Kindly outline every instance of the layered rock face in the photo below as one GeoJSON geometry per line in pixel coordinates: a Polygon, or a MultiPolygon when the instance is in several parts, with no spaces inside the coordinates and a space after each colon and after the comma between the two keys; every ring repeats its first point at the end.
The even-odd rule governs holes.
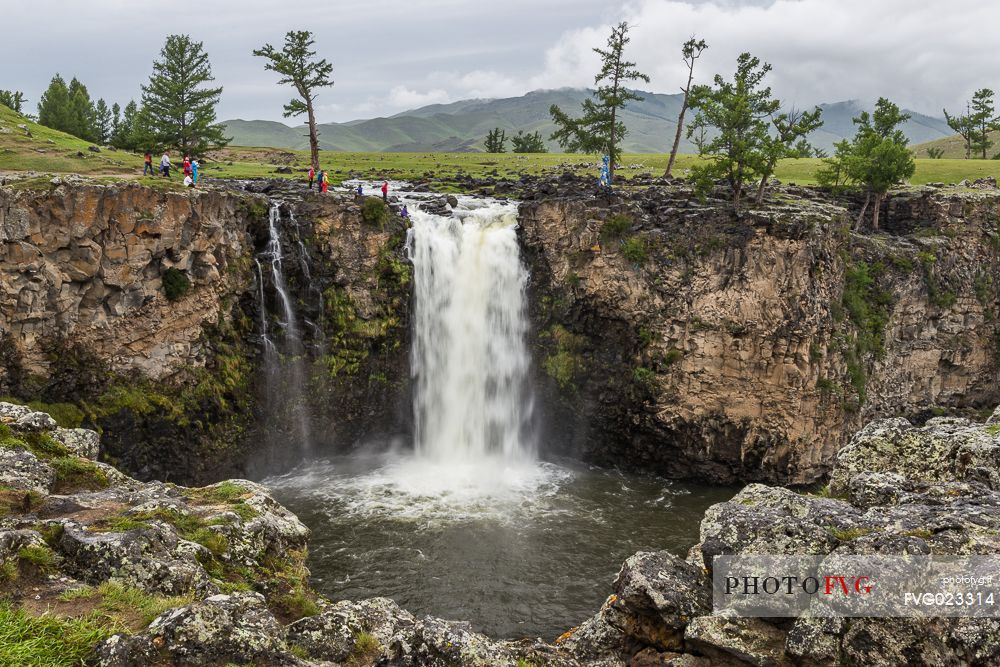
{"type": "Polygon", "coordinates": [[[21,353],[26,372],[45,376],[51,364],[43,345],[53,339],[67,339],[113,364],[116,372],[135,370],[152,379],[165,379],[183,368],[205,365],[207,351],[203,339],[203,324],[232,316],[224,297],[240,293],[249,281],[247,258],[254,250],[249,228],[267,206],[264,198],[211,191],[170,192],[129,183],[107,186],[81,183],[57,177],[42,185],[15,181],[0,190],[0,329],[9,333],[21,353]],[[163,277],[173,268],[190,287],[178,287],[176,298],[168,300],[163,277]]]}
{"type": "Polygon", "coordinates": [[[288,416],[268,399],[277,393],[310,417],[317,445],[348,447],[363,433],[399,430],[409,417],[402,409],[408,376],[406,345],[410,269],[403,256],[404,226],[393,216],[367,221],[353,196],[316,196],[294,183],[217,184],[191,191],[136,183],[99,184],[73,177],[13,180],[0,187],[0,395],[81,405],[88,424],[102,428],[105,457],[142,478],[202,483],[235,474],[258,475],[299,461],[303,449],[289,446],[288,416]],[[279,205],[280,263],[303,348],[296,350],[280,345],[287,327],[266,251],[269,241],[269,210],[279,205]],[[298,365],[302,382],[290,388],[265,366],[263,330],[278,347],[276,366],[298,365]]]}
{"type": "Polygon", "coordinates": [[[1000,193],[940,192],[932,189],[898,194],[888,201],[885,232],[875,235],[851,232],[852,217],[846,209],[803,190],[780,191],[767,206],[735,217],[718,200],[701,204],[682,186],[660,186],[617,196],[613,203],[588,195],[541,198],[521,205],[521,235],[531,272],[539,375],[550,377],[546,401],[550,422],[559,424],[549,440],[568,439],[593,461],[629,465],[677,477],[696,477],[715,481],[768,480],[802,485],[827,473],[835,453],[864,421],[874,415],[917,415],[928,406],[980,409],[1000,399],[1000,340],[997,325],[1000,264],[1000,193]]]}

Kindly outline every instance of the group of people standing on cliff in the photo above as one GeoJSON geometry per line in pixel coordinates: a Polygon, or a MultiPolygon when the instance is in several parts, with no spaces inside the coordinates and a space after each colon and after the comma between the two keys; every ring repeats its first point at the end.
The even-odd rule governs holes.
{"type": "Polygon", "coordinates": [[[324,193],[328,192],[329,184],[328,173],[321,169],[318,172],[314,167],[310,167],[308,174],[308,180],[309,190],[313,189],[314,180],[317,184],[317,191],[324,193]]]}
{"type": "MultiPolygon", "coordinates": [[[[198,179],[200,166],[199,162],[185,154],[182,164],[182,170],[184,177],[184,185],[187,187],[196,187],[198,179]]],[[[159,165],[159,172],[162,177],[169,178],[172,165],[168,150],[163,152],[159,165]]],[[[144,170],[143,175],[155,175],[153,164],[153,160],[151,151],[146,151],[144,157],[144,170]]]]}
{"type": "MultiPolygon", "coordinates": [[[[316,183],[317,185],[317,191],[323,193],[327,193],[329,186],[329,180],[327,172],[321,169],[318,172],[314,167],[310,167],[308,173],[308,186],[311,191],[316,183]]],[[[382,197],[384,202],[388,202],[388,196],[389,186],[388,181],[383,181],[381,188],[382,197]]],[[[356,193],[359,197],[363,197],[363,187],[359,183],[356,193]]]]}

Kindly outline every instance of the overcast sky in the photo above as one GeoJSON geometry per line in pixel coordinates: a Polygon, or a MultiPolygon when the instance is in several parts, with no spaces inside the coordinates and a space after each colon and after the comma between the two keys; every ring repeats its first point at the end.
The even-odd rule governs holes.
{"type": "Polygon", "coordinates": [[[591,47],[603,45],[611,24],[625,19],[635,26],[628,54],[652,79],[648,90],[675,93],[683,78],[678,46],[692,33],[708,40],[710,47],[697,67],[703,81],[718,72],[731,74],[737,54],[746,49],[775,66],[770,83],[781,98],[799,105],[886,96],[914,110],[940,116],[942,106],[957,107],[978,87],[1000,88],[1000,55],[995,46],[995,27],[1000,24],[1000,3],[989,0],[757,0],[632,0],[386,0],[307,2],[240,0],[3,0],[4,37],[0,42],[0,88],[24,90],[32,110],[54,72],[81,78],[93,96],[123,103],[137,96],[167,33],[186,33],[205,44],[218,83],[225,87],[218,118],[281,119],[281,106],[290,95],[250,52],[267,41],[279,46],[287,29],[313,30],[320,55],[334,62],[335,87],[320,93],[318,117],[323,122],[388,115],[413,107],[468,98],[516,96],[533,89],[590,85],[597,66],[591,47]]]}

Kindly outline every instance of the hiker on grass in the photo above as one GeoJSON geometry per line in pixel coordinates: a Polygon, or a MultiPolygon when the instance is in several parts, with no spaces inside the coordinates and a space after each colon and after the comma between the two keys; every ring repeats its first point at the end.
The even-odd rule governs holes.
{"type": "Polygon", "coordinates": [[[310,167],[308,174],[308,186],[310,190],[312,190],[316,173],[314,168],[310,167]]]}
{"type": "Polygon", "coordinates": [[[161,159],[160,164],[160,168],[161,174],[165,177],[169,178],[170,174],[171,161],[168,152],[165,151],[161,159]]]}
{"type": "Polygon", "coordinates": [[[182,169],[184,176],[191,176],[192,170],[190,156],[185,156],[182,165],[182,169]]]}
{"type": "Polygon", "coordinates": [[[323,171],[322,175],[321,190],[324,194],[328,192],[329,182],[327,173],[323,171]]]}
{"type": "Polygon", "coordinates": [[[143,175],[146,176],[147,172],[150,177],[151,176],[155,175],[152,164],[152,157],[151,152],[147,150],[144,156],[144,170],[143,175]]]}
{"type": "Polygon", "coordinates": [[[384,202],[388,203],[388,197],[389,185],[387,181],[384,181],[382,185],[381,190],[384,202]]]}
{"type": "Polygon", "coordinates": [[[192,186],[197,188],[198,177],[199,163],[195,158],[191,162],[191,166],[192,186]]]}

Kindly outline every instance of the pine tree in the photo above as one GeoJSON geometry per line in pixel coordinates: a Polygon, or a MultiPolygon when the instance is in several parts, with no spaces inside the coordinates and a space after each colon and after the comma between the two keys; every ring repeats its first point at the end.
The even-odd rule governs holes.
{"type": "Polygon", "coordinates": [[[529,134],[521,130],[516,135],[511,138],[512,144],[512,149],[514,153],[544,153],[548,152],[540,132],[536,131],[529,134]]]}
{"type": "Polygon", "coordinates": [[[112,113],[103,98],[100,98],[95,105],[95,128],[98,142],[105,144],[108,142],[112,133],[113,120],[112,113]]]}
{"type": "Polygon", "coordinates": [[[116,101],[112,106],[111,111],[112,115],[111,128],[111,132],[108,141],[112,142],[114,137],[118,135],[121,121],[121,107],[116,101]]]}
{"type": "Polygon", "coordinates": [[[149,117],[138,106],[135,101],[130,101],[126,106],[110,140],[111,145],[120,149],[134,151],[140,151],[153,150],[159,147],[150,125],[149,117]]]}
{"type": "Polygon", "coordinates": [[[666,170],[664,176],[669,178],[679,149],[679,145],[684,125],[684,118],[689,105],[689,99],[693,82],[693,74],[695,62],[708,47],[704,39],[698,40],[692,37],[682,45],[682,58],[688,69],[688,77],[686,85],[682,90],[683,94],[682,104],[677,123],[675,136],[666,170]]]}
{"type": "Polygon", "coordinates": [[[691,92],[691,107],[696,110],[696,117],[688,129],[688,137],[698,136],[699,154],[710,161],[692,168],[692,179],[698,192],[702,195],[720,178],[728,182],[732,192],[734,211],[740,211],[744,186],[751,179],[759,178],[764,174],[768,159],[767,152],[770,145],[769,120],[781,107],[780,101],[772,98],[771,88],[762,85],[763,79],[771,70],[771,66],[744,52],[739,57],[733,82],[725,81],[721,75],[714,76],[714,86],[698,85],[691,92]],[[714,128],[714,135],[709,135],[708,128],[714,128]]]}
{"type": "Polygon", "coordinates": [[[19,91],[0,90],[0,105],[4,105],[18,113],[22,113],[23,107],[25,101],[23,92],[19,91]]]}
{"type": "Polygon", "coordinates": [[[806,139],[807,135],[824,125],[821,119],[822,110],[817,106],[812,112],[802,112],[794,109],[774,116],[771,120],[772,130],[763,143],[764,160],[761,169],[761,176],[756,200],[758,205],[762,204],[767,182],[773,173],[778,161],[782,159],[808,157],[813,154],[813,149],[806,139]]]}
{"type": "Polygon", "coordinates": [[[335,85],[330,77],[333,67],[326,59],[315,60],[316,51],[311,48],[314,43],[311,31],[290,31],[286,34],[283,49],[279,51],[269,44],[253,51],[253,55],[266,58],[265,69],[276,72],[281,75],[280,84],[291,84],[295,89],[298,96],[284,105],[284,117],[298,116],[305,113],[308,121],[312,169],[319,170],[319,152],[314,105],[317,89],[335,85]]]}
{"type": "Polygon", "coordinates": [[[46,91],[42,93],[38,105],[38,122],[44,126],[62,131],[69,132],[74,123],[71,119],[70,97],[68,88],[60,75],[56,74],[52,79],[46,91]]]}
{"type": "Polygon", "coordinates": [[[971,116],[971,104],[967,102],[966,114],[962,115],[950,115],[946,109],[942,110],[946,121],[950,128],[962,137],[965,148],[965,159],[971,159],[973,134],[975,130],[971,116]]]}
{"type": "Polygon", "coordinates": [[[571,118],[556,105],[550,106],[550,114],[558,129],[549,137],[559,142],[560,146],[571,152],[603,152],[610,157],[610,175],[612,183],[616,163],[619,157],[618,146],[627,133],[625,124],[618,119],[618,111],[626,106],[629,101],[640,101],[644,99],[625,87],[627,82],[640,80],[648,82],[650,78],[637,70],[635,63],[624,60],[624,49],[629,42],[627,22],[622,22],[613,28],[607,42],[607,49],[592,49],[602,57],[602,68],[595,78],[595,84],[601,84],[595,92],[596,101],[589,99],[584,101],[582,107],[583,115],[579,118],[571,118]]]}
{"type": "Polygon", "coordinates": [[[505,148],[506,136],[505,131],[498,127],[489,132],[483,146],[485,147],[487,153],[504,153],[506,149],[505,148]]]}
{"type": "Polygon", "coordinates": [[[75,76],[71,81],[68,88],[70,109],[71,129],[65,131],[88,141],[94,142],[98,141],[96,125],[96,113],[87,88],[75,76]]]}
{"type": "Polygon", "coordinates": [[[860,187],[864,189],[866,197],[858,218],[858,226],[862,223],[869,205],[873,202],[873,229],[878,230],[881,204],[891,187],[913,175],[915,168],[913,156],[908,147],[908,140],[899,126],[909,120],[910,116],[902,112],[897,105],[884,98],[879,98],[873,113],[863,112],[853,120],[858,127],[855,137],[851,141],[845,140],[837,143],[834,157],[826,160],[827,166],[816,174],[821,185],[841,187],[860,187]]]}
{"type": "Polygon", "coordinates": [[[204,85],[214,80],[208,56],[201,42],[196,42],[186,35],[169,35],[160,54],[160,60],[154,62],[153,69],[148,85],[142,87],[142,113],[147,119],[158,145],[177,148],[184,155],[197,154],[226,145],[231,140],[224,136],[225,127],[216,123],[216,108],[222,93],[222,87],[211,88],[204,85]]]}
{"type": "Polygon", "coordinates": [[[996,116],[994,104],[994,91],[986,87],[975,92],[971,104],[970,123],[973,128],[970,144],[970,150],[981,154],[983,160],[987,159],[987,153],[994,144],[991,138],[991,132],[1000,129],[1000,117],[996,116]]]}

